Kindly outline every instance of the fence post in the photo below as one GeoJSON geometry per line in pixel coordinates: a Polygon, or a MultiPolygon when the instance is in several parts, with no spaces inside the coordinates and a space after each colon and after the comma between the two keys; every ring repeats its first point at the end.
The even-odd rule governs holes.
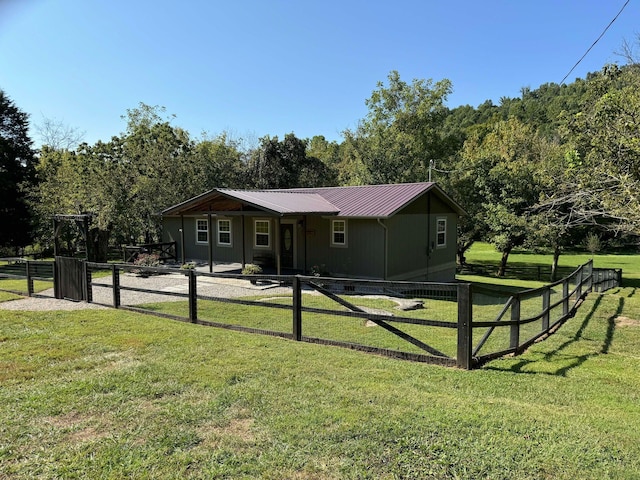
{"type": "Polygon", "coordinates": [[[582,296],[583,274],[583,267],[582,265],[579,269],[578,277],[577,275],[578,280],[576,288],[574,306],[573,304],[572,309],[577,303],[581,297],[582,296]]]}
{"type": "Polygon", "coordinates": [[[543,304],[542,306],[543,310],[542,325],[542,331],[546,332],[549,328],[550,318],[550,311],[549,311],[551,291],[549,287],[544,289],[543,294],[542,300],[543,304]]]}
{"type": "Polygon", "coordinates": [[[26,266],[27,288],[27,292],[29,297],[33,296],[34,291],[34,287],[33,280],[31,273],[30,262],[28,259],[26,262],[26,266]]]}
{"type": "Polygon", "coordinates": [[[293,277],[293,283],[292,287],[293,295],[293,325],[292,332],[294,340],[300,341],[302,337],[302,300],[301,281],[298,275],[293,277]]]}
{"type": "Polygon", "coordinates": [[[194,323],[198,322],[197,321],[197,279],[195,270],[189,268],[188,273],[189,301],[189,320],[194,323]]]}
{"type": "Polygon", "coordinates": [[[464,369],[470,370],[473,366],[472,351],[472,295],[471,284],[458,284],[457,289],[458,319],[457,360],[457,366],[464,369]]]}
{"type": "Polygon", "coordinates": [[[513,348],[517,349],[519,345],[520,319],[520,307],[521,301],[519,295],[514,295],[513,298],[514,299],[511,306],[511,320],[517,323],[512,324],[510,328],[510,348],[513,348]]]}
{"type": "Polygon", "coordinates": [[[565,317],[569,314],[569,279],[566,277],[562,283],[562,316],[565,317]]]}
{"type": "Polygon", "coordinates": [[[112,273],[113,295],[113,304],[115,308],[119,308],[121,304],[120,285],[119,270],[117,265],[112,265],[112,273]]]}
{"type": "Polygon", "coordinates": [[[54,297],[57,299],[61,299],[60,288],[60,283],[61,279],[59,277],[59,270],[58,259],[54,257],[53,266],[54,288],[54,297]]]}
{"type": "Polygon", "coordinates": [[[91,267],[88,266],[88,261],[83,262],[84,276],[84,286],[85,290],[84,293],[86,303],[91,303],[93,299],[92,294],[92,274],[91,267]]]}

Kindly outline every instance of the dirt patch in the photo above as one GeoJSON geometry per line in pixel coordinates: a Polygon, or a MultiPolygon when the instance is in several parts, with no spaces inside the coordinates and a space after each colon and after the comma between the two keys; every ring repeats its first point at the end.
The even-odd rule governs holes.
{"type": "Polygon", "coordinates": [[[252,429],[254,422],[254,418],[235,418],[230,420],[228,424],[222,426],[218,424],[208,423],[201,426],[198,430],[202,440],[202,446],[218,448],[221,444],[226,443],[234,444],[238,449],[255,443],[256,438],[252,429]]]}
{"type": "Polygon", "coordinates": [[[107,436],[107,433],[98,431],[95,427],[82,425],[88,422],[89,418],[81,416],[76,412],[72,412],[67,414],[53,417],[46,417],[43,421],[61,430],[70,430],[65,436],[66,441],[73,443],[88,442],[98,440],[107,436]]]}
{"type": "Polygon", "coordinates": [[[624,327],[636,327],[640,326],[640,320],[634,319],[628,318],[630,317],[621,316],[617,316],[615,319],[615,323],[617,326],[624,327]]]}

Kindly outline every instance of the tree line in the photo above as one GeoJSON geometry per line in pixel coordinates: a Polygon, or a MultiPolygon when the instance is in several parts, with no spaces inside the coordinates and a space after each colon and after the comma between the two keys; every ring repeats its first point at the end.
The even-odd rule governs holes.
{"type": "MultiPolygon", "coordinates": [[[[47,142],[36,150],[28,134],[28,117],[0,90],[0,213],[3,225],[13,225],[0,231],[0,247],[14,248],[35,244],[48,249],[52,243],[51,217],[56,214],[93,213],[89,240],[98,257],[104,258],[109,245],[152,242],[160,239],[160,210],[216,187],[257,189],[436,181],[468,212],[458,222],[458,262],[464,263],[466,250],[477,240],[490,241],[502,254],[502,274],[513,249],[522,246],[553,251],[555,262],[564,249],[583,242],[589,232],[620,241],[632,239],[640,232],[640,136],[638,130],[640,110],[640,68],[632,60],[625,66],[610,65],[570,84],[545,84],[536,89],[522,88],[519,98],[502,97],[497,105],[488,100],[477,107],[466,105],[448,109],[446,101],[453,88],[449,79],[405,81],[393,70],[384,82],[379,82],[366,102],[368,112],[355,128],[343,132],[342,142],[329,141],[320,135],[304,140],[291,133],[282,138],[266,136],[250,149],[227,133],[194,138],[160,108],[142,104],[126,112],[126,130],[108,141],[69,146],[69,130],[48,128],[47,142]]],[[[73,231],[67,232],[68,241],[73,243],[73,231]]]]}

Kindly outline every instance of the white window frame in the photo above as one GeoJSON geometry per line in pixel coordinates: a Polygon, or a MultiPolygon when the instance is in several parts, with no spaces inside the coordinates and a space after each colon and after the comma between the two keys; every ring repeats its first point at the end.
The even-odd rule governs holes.
{"type": "Polygon", "coordinates": [[[336,247],[347,247],[348,232],[347,219],[331,219],[331,236],[330,240],[331,242],[331,246],[336,247]],[[343,242],[336,242],[336,234],[343,234],[343,242]],[[336,226],[340,224],[344,227],[342,231],[336,229],[336,226]]]}
{"type": "Polygon", "coordinates": [[[217,246],[224,246],[231,247],[233,242],[232,227],[232,220],[228,218],[218,218],[217,221],[217,246]],[[229,238],[228,242],[221,241],[221,234],[228,234],[229,238]],[[222,229],[221,226],[223,224],[228,224],[228,229],[222,229]]]}
{"type": "Polygon", "coordinates": [[[268,219],[254,219],[254,247],[256,248],[271,249],[271,221],[268,219]],[[267,244],[265,245],[258,244],[258,235],[267,235],[267,244]],[[267,227],[267,233],[262,232],[258,232],[258,223],[266,223],[267,227]]]}
{"type": "Polygon", "coordinates": [[[195,238],[197,244],[209,244],[209,223],[208,219],[203,219],[197,218],[195,224],[195,233],[196,237],[195,238]],[[200,233],[204,233],[206,237],[204,241],[200,239],[200,233]],[[204,225],[205,229],[201,228],[201,225],[204,225]]]}
{"type": "Polygon", "coordinates": [[[441,248],[446,247],[447,243],[447,218],[441,217],[436,219],[436,248],[441,248]],[[440,240],[442,236],[442,242],[440,240]]]}

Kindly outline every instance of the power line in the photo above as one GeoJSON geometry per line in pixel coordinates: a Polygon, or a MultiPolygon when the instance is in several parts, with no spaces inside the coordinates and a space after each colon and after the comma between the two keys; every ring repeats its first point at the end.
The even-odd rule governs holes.
{"type": "Polygon", "coordinates": [[[622,7],[618,13],[611,21],[600,35],[587,50],[583,56],[582,56],[565,76],[560,83],[560,85],[563,84],[566,79],[581,62],[604,35],[611,26],[617,19],[628,4],[631,0],[626,0],[625,4],[622,7]]]}

